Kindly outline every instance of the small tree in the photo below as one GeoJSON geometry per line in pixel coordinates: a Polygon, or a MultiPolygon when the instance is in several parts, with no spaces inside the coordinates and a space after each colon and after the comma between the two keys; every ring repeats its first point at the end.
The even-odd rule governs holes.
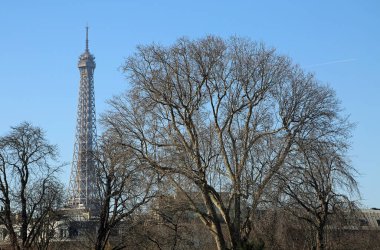
{"type": "MultiPolygon", "coordinates": [[[[353,211],[358,207],[350,198],[358,197],[359,193],[357,183],[354,177],[355,170],[349,164],[344,154],[347,144],[341,143],[345,141],[340,139],[339,144],[323,142],[315,140],[311,142],[303,142],[299,148],[300,152],[293,154],[294,158],[292,158],[287,162],[287,166],[285,174],[282,178],[285,194],[282,198],[282,202],[285,208],[298,218],[307,222],[315,230],[315,243],[314,248],[321,250],[326,249],[326,229],[328,225],[334,230],[338,230],[339,224],[339,220],[344,222],[346,217],[351,216],[353,211]]],[[[342,130],[347,132],[347,129],[342,130]]]]}
{"type": "Polygon", "coordinates": [[[10,241],[13,249],[20,249],[31,248],[42,237],[53,237],[49,232],[44,231],[47,222],[51,216],[51,212],[59,206],[62,193],[61,188],[55,176],[60,167],[51,165],[51,160],[56,160],[57,152],[56,146],[49,144],[46,139],[44,133],[40,128],[32,126],[30,123],[25,122],[15,127],[12,127],[10,133],[0,138],[0,202],[3,210],[0,214],[0,222],[4,224],[9,234],[10,241]]]}
{"type": "MultiPolygon", "coordinates": [[[[155,192],[154,187],[156,176],[142,165],[134,158],[132,154],[124,150],[120,143],[120,139],[115,135],[109,132],[103,134],[100,143],[97,158],[99,164],[98,175],[98,185],[100,201],[100,217],[99,226],[97,233],[95,245],[95,249],[105,249],[109,241],[110,234],[112,230],[118,227],[122,228],[124,223],[131,219],[132,215],[152,198],[155,192]]],[[[122,245],[116,245],[114,249],[123,248],[122,245]]]]}

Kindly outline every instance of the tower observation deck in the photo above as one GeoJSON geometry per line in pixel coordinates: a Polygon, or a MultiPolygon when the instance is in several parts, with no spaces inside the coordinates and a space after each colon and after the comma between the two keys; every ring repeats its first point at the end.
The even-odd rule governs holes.
{"type": "Polygon", "coordinates": [[[80,80],[78,104],[77,116],[76,133],[69,186],[69,196],[68,205],[73,208],[83,208],[91,211],[95,211],[97,206],[96,195],[96,172],[97,164],[94,157],[94,153],[96,149],[96,118],[95,107],[94,84],[94,70],[96,66],[95,61],[95,57],[89,52],[88,39],[88,27],[86,27],[86,44],[84,53],[81,54],[79,58],[78,66],[80,74],[80,80]]]}

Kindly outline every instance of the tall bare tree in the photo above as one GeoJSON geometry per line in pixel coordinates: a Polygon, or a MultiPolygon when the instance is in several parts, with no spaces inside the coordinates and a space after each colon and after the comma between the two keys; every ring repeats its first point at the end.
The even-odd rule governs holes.
{"type": "Polygon", "coordinates": [[[319,84],[313,75],[305,73],[287,57],[278,55],[274,50],[246,39],[233,37],[227,40],[212,36],[197,40],[179,39],[174,45],[167,47],[156,45],[140,46],[135,54],[127,59],[123,68],[131,84],[130,92],[115,98],[110,102],[112,109],[104,118],[109,128],[119,135],[125,150],[130,150],[140,161],[144,162],[164,175],[181,195],[187,197],[190,207],[200,218],[213,236],[218,249],[228,249],[249,248],[253,219],[252,213],[256,210],[273,178],[282,167],[290,151],[297,147],[296,139],[306,139],[312,134],[321,137],[334,137],[334,122],[340,118],[339,106],[333,91],[329,87],[319,84]]]}
{"type": "Polygon", "coordinates": [[[40,128],[32,126],[31,124],[25,122],[15,127],[12,127],[10,133],[0,138],[0,202],[3,210],[0,214],[0,221],[6,228],[8,232],[11,244],[13,249],[29,249],[43,236],[50,233],[43,230],[51,213],[58,206],[62,196],[59,183],[55,176],[60,167],[52,165],[52,161],[56,160],[57,152],[56,146],[49,144],[45,137],[44,133],[40,128]]]}

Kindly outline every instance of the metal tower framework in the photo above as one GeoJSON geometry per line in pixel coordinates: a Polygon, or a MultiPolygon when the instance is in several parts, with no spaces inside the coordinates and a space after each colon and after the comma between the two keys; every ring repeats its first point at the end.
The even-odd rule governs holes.
{"type": "Polygon", "coordinates": [[[96,149],[96,118],[95,107],[94,84],[94,80],[93,76],[96,65],[95,62],[95,57],[89,52],[88,43],[88,27],[86,27],[86,43],[85,52],[80,55],[78,65],[80,73],[80,81],[78,105],[77,116],[76,134],[69,187],[69,203],[68,205],[74,208],[83,208],[91,210],[96,210],[96,171],[97,165],[94,157],[94,153],[96,149]]]}

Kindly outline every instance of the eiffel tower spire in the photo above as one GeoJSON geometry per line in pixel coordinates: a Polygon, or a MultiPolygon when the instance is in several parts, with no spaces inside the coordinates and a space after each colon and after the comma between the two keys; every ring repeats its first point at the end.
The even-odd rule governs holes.
{"type": "Polygon", "coordinates": [[[88,26],[86,26],[86,50],[84,50],[88,52],[89,51],[88,46],[88,26]]]}

